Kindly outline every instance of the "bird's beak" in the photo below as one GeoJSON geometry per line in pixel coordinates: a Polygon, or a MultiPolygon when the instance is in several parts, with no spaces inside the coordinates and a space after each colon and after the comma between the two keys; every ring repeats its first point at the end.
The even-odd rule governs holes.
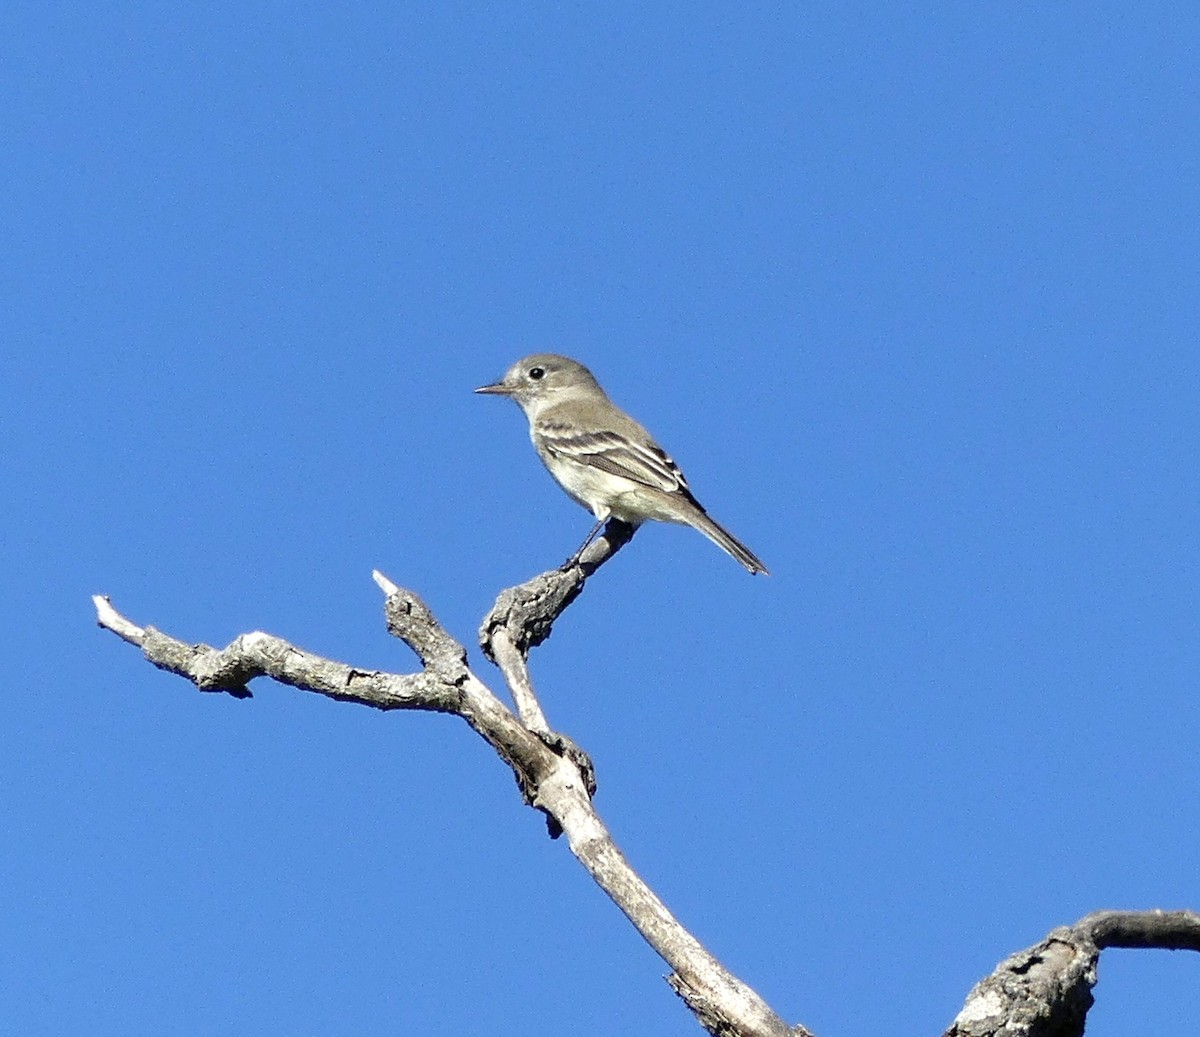
{"type": "Polygon", "coordinates": [[[504,395],[511,395],[511,389],[502,382],[480,386],[473,391],[479,394],[504,395]]]}

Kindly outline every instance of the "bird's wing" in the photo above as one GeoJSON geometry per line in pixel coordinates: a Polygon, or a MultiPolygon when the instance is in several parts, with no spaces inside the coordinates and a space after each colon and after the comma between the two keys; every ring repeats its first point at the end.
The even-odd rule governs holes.
{"type": "Polygon", "coordinates": [[[606,430],[582,431],[570,426],[546,423],[538,428],[538,438],[542,447],[553,456],[575,461],[652,488],[668,492],[682,491],[690,496],[686,480],[675,462],[654,442],[643,443],[630,439],[618,432],[606,430]]]}

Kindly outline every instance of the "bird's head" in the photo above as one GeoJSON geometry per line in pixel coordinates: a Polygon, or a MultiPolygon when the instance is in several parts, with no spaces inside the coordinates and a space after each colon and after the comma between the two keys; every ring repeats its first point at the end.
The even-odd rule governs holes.
{"type": "Polygon", "coordinates": [[[573,396],[604,394],[589,369],[573,359],[555,354],[534,354],[523,358],[512,365],[499,382],[476,388],[476,393],[506,396],[518,403],[531,419],[539,410],[573,396]]]}

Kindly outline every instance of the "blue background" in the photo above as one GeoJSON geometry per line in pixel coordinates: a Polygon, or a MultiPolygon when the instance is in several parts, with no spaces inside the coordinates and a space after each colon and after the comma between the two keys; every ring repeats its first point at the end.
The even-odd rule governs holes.
{"type": "MultiPolygon", "coordinates": [[[[539,468],[515,407],[470,393],[533,349],[574,354],[676,455],[701,500],[773,569],[755,579],[689,529],[647,528],[588,588],[532,663],[549,720],[595,755],[600,809],[633,862],[705,944],[784,1015],[825,1035],[938,1034],[997,960],[1096,907],[1199,907],[1197,529],[1200,16],[1194,3],[594,5],[10,3],[3,8],[0,329],[2,623],[7,675],[0,729],[0,1030],[19,1034],[698,1034],[660,977],[666,970],[519,798],[509,772],[462,723],[446,716],[381,714],[258,682],[251,702],[197,693],[94,625],[90,594],[182,638],[218,644],[258,628],[355,665],[410,670],[410,653],[385,635],[372,567],[417,590],[466,642],[498,590],[562,560],[591,522],[539,468]]],[[[1200,1011],[1200,961],[1192,954],[1109,952],[1088,1035],[1193,1034],[1200,1011]]]]}

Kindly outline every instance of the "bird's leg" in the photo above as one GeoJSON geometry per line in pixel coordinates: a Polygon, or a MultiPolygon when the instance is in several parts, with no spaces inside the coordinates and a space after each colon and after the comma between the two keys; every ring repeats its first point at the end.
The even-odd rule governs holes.
{"type": "Polygon", "coordinates": [[[605,525],[608,519],[607,516],[598,521],[591,530],[587,537],[577,550],[560,568],[564,570],[568,569],[578,563],[583,552],[590,544],[605,525]]]}

